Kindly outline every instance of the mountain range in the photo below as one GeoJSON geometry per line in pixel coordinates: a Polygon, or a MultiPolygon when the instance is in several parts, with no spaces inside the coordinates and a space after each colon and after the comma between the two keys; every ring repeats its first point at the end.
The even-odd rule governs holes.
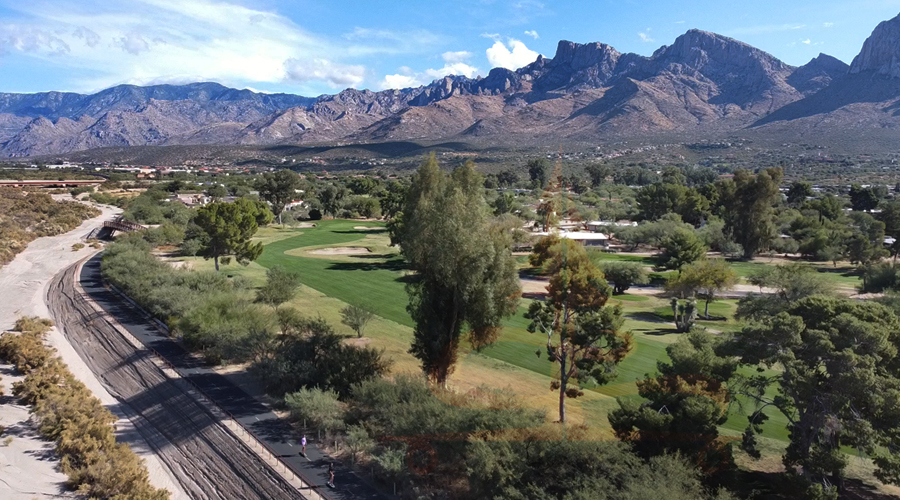
{"type": "Polygon", "coordinates": [[[785,138],[872,137],[900,139],[900,17],[879,24],[850,65],[824,54],[799,67],[790,66],[764,51],[725,36],[693,29],[647,57],[618,51],[607,44],[560,41],[553,59],[540,56],[532,63],[515,71],[495,67],[486,77],[472,78],[449,76],[422,87],[379,91],[349,89],[337,94],[312,98],[286,94],[265,94],[228,88],[215,83],[146,86],[121,85],[91,95],[57,92],[30,94],[0,94],[0,156],[17,157],[65,153],[103,147],[162,145],[287,145],[419,140],[445,140],[497,144],[554,144],[561,141],[583,142],[668,136],[712,138],[737,133],[763,133],[785,138]]]}

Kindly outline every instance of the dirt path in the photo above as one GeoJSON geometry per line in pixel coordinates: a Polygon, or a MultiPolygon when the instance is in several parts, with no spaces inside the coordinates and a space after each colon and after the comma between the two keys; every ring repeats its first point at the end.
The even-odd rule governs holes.
{"type": "Polygon", "coordinates": [[[160,360],[138,342],[123,335],[112,318],[96,309],[75,284],[78,265],[72,265],[55,277],[51,283],[48,295],[51,312],[64,326],[64,333],[94,373],[100,374],[105,387],[136,416],[133,420],[142,434],[146,436],[162,461],[173,471],[190,498],[206,500],[255,499],[302,499],[298,491],[284,480],[237,437],[203,404],[198,401],[191,386],[181,378],[174,377],[160,360]]]}

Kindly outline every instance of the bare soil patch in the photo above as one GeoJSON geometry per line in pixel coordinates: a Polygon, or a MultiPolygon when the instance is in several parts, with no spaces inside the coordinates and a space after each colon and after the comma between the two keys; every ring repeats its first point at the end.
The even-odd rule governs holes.
{"type": "Polygon", "coordinates": [[[362,255],[371,253],[370,249],[363,247],[331,247],[329,248],[324,248],[310,251],[307,253],[318,255],[362,255]]]}

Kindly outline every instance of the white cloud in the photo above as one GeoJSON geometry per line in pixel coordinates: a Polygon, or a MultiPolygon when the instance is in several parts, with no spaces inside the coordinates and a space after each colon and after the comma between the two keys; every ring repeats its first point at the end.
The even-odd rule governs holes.
{"type": "Polygon", "coordinates": [[[501,39],[501,38],[500,34],[496,33],[482,33],[479,37],[491,39],[497,41],[501,39]]]}
{"type": "Polygon", "coordinates": [[[115,41],[114,45],[133,55],[138,55],[142,52],[150,50],[150,44],[142,37],[140,33],[134,32],[129,32],[129,33],[115,41]]]}
{"type": "Polygon", "coordinates": [[[638,33],[638,37],[640,38],[642,42],[649,43],[654,42],[654,39],[648,34],[649,30],[646,30],[648,31],[638,33]]]}
{"type": "Polygon", "coordinates": [[[537,31],[535,30],[528,30],[524,32],[524,34],[531,37],[536,40],[539,38],[539,35],[537,31]]]}
{"type": "Polygon", "coordinates": [[[285,61],[286,80],[293,82],[302,83],[318,81],[323,82],[333,88],[339,89],[358,86],[365,80],[365,67],[360,65],[350,65],[335,63],[325,59],[307,58],[302,60],[292,58],[285,61]]]}
{"type": "Polygon", "coordinates": [[[683,21],[677,21],[673,24],[684,24],[687,22],[682,20],[683,21]]]}
{"type": "Polygon", "coordinates": [[[31,26],[15,24],[0,25],[0,54],[15,51],[35,55],[58,56],[70,53],[71,49],[70,45],[52,31],[35,26],[31,26]]]}
{"type": "MultiPolygon", "coordinates": [[[[317,92],[338,85],[362,85],[367,71],[355,59],[380,51],[397,52],[411,49],[413,44],[390,40],[387,33],[356,32],[357,36],[369,35],[381,37],[379,42],[328,39],[310,32],[278,13],[246,7],[233,0],[144,0],[129,2],[110,0],[92,0],[89,7],[66,0],[45,0],[41,2],[22,2],[15,6],[22,24],[14,26],[0,24],[0,53],[14,51],[39,59],[54,57],[53,64],[64,74],[73,68],[92,76],[66,84],[67,90],[94,91],[121,83],[146,84],[163,81],[211,80],[233,85],[301,82],[298,92],[317,92]]],[[[414,42],[435,40],[424,32],[415,32],[414,42]]]]}
{"type": "Polygon", "coordinates": [[[87,46],[92,48],[97,46],[100,42],[100,36],[93,31],[83,26],[80,26],[71,34],[75,37],[83,40],[87,46]]]}
{"type": "Polygon", "coordinates": [[[462,62],[471,58],[473,53],[466,51],[450,51],[442,54],[442,58],[444,62],[450,64],[462,62]]]}
{"type": "Polygon", "coordinates": [[[491,48],[486,49],[486,55],[491,67],[501,67],[512,70],[518,69],[535,61],[540,54],[530,49],[521,41],[514,39],[509,39],[507,45],[497,39],[491,48]]]}
{"type": "Polygon", "coordinates": [[[824,24],[823,22],[823,27],[827,29],[833,27],[835,23],[831,22],[825,22],[824,24]]]}
{"type": "Polygon", "coordinates": [[[800,42],[807,45],[811,45],[811,43],[812,43],[810,39],[807,39],[802,41],[800,42]]]}
{"type": "Polygon", "coordinates": [[[445,63],[444,67],[437,69],[427,69],[421,72],[416,72],[406,66],[399,68],[399,73],[385,76],[380,83],[380,89],[392,89],[416,87],[429,84],[433,81],[449,75],[465,76],[472,79],[478,75],[478,69],[465,62],[472,57],[472,53],[465,51],[457,51],[455,52],[445,52],[441,56],[445,63]]]}

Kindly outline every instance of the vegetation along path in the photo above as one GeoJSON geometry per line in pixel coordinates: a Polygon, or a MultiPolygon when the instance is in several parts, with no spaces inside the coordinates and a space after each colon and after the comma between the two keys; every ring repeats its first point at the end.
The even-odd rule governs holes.
{"type": "MultiPolygon", "coordinates": [[[[199,388],[221,408],[226,411],[257,439],[265,443],[293,473],[315,489],[317,495],[332,499],[379,499],[379,494],[345,469],[339,468],[341,487],[335,490],[323,488],[327,479],[328,458],[314,446],[307,446],[307,458],[299,455],[299,447],[288,424],[272,412],[269,408],[221,375],[204,367],[202,362],[182,348],[176,341],[160,334],[150,320],[117,295],[109,291],[100,284],[100,257],[96,256],[85,264],[79,279],[84,291],[137,339],[163,357],[186,379],[199,388]]],[[[262,488],[276,488],[272,495],[265,489],[260,493],[262,498],[301,498],[293,488],[273,476],[274,472],[259,459],[254,465],[236,466],[237,478],[244,478],[244,469],[266,471],[261,477],[246,477],[248,484],[259,484],[262,488]],[[290,489],[293,496],[283,496],[282,489],[290,489]]],[[[243,448],[236,454],[229,453],[225,458],[239,457],[252,451],[243,448]]],[[[227,496],[225,498],[256,498],[256,496],[227,496]]],[[[139,401],[148,397],[141,395],[139,401]]],[[[141,403],[139,409],[148,405],[141,403]]]]}
{"type": "Polygon", "coordinates": [[[289,499],[302,498],[299,492],[285,481],[255,453],[219,422],[217,418],[191,394],[185,384],[169,377],[155,361],[149,350],[135,347],[116,328],[116,317],[126,326],[134,328],[142,319],[134,312],[118,305],[112,295],[101,286],[99,279],[99,258],[95,257],[84,267],[81,281],[87,294],[104,306],[104,313],[98,313],[83,292],[76,288],[76,273],[78,265],[71,266],[54,278],[48,292],[48,301],[52,315],[79,354],[102,380],[107,389],[139,416],[137,426],[178,479],[190,497],[197,499],[289,499]]]}

